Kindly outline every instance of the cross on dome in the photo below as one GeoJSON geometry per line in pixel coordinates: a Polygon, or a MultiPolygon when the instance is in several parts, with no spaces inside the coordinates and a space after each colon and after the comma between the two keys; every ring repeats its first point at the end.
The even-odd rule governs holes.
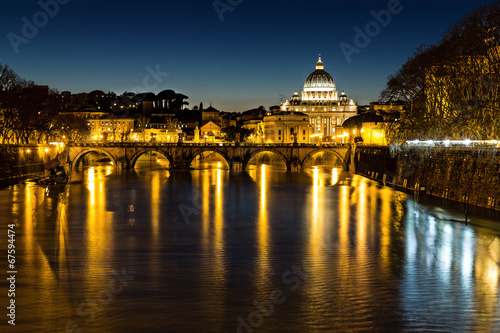
{"type": "Polygon", "coordinates": [[[319,70],[323,70],[324,68],[323,61],[322,63],[321,57],[321,53],[319,56],[319,59],[317,63],[316,69],[319,70]]]}

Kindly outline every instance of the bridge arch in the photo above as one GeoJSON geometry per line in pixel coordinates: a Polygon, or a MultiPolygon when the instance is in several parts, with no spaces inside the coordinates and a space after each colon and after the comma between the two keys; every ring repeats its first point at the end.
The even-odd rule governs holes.
{"type": "Polygon", "coordinates": [[[78,167],[81,161],[87,154],[92,153],[97,153],[106,155],[112,161],[113,165],[117,166],[117,161],[115,157],[108,151],[104,149],[100,148],[90,148],[81,151],[76,155],[72,161],[72,164],[75,168],[78,167]]]}
{"type": "Polygon", "coordinates": [[[291,162],[281,151],[270,148],[261,148],[263,149],[258,149],[254,151],[248,156],[247,156],[243,162],[243,170],[246,170],[251,160],[258,155],[258,154],[267,152],[272,153],[280,157],[285,164],[288,171],[289,169],[290,171],[290,164],[291,162]]]}
{"type": "Polygon", "coordinates": [[[232,161],[225,152],[217,149],[201,149],[203,150],[198,150],[193,152],[189,158],[189,167],[194,162],[197,157],[203,154],[208,153],[215,153],[222,157],[226,163],[229,169],[231,169],[232,163],[232,161]]]}
{"type": "Polygon", "coordinates": [[[330,153],[337,157],[340,162],[341,163],[344,170],[348,169],[347,168],[347,163],[345,157],[341,155],[341,154],[334,149],[323,148],[319,148],[319,149],[314,150],[311,152],[302,160],[301,165],[302,169],[313,157],[313,156],[319,153],[325,152],[326,153],[330,153]]]}
{"type": "Polygon", "coordinates": [[[173,166],[172,165],[173,160],[172,157],[165,153],[161,151],[154,148],[147,148],[138,152],[134,155],[132,157],[130,160],[130,169],[134,168],[139,158],[143,155],[149,153],[156,153],[164,157],[168,160],[169,164],[169,166],[173,166]]]}

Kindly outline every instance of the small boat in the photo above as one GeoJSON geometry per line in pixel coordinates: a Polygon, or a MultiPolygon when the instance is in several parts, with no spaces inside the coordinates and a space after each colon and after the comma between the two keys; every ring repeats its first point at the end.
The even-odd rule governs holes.
{"type": "Polygon", "coordinates": [[[45,163],[44,162],[45,170],[48,171],[48,176],[46,180],[49,181],[44,185],[65,184],[68,182],[68,177],[63,166],[62,166],[57,158],[52,160],[45,163]]]}

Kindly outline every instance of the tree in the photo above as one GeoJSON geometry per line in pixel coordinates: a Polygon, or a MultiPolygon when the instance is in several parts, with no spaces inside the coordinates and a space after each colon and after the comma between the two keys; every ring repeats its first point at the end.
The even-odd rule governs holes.
{"type": "Polygon", "coordinates": [[[189,102],[185,101],[188,99],[188,96],[178,93],[177,92],[171,106],[172,109],[183,109],[185,105],[186,106],[189,105],[189,102]]]}
{"type": "Polygon", "coordinates": [[[87,122],[85,119],[69,114],[63,114],[58,117],[55,126],[58,130],[58,136],[69,143],[84,142],[88,140],[90,135],[90,130],[87,122]]]}
{"type": "Polygon", "coordinates": [[[422,46],[415,53],[397,72],[389,77],[385,90],[381,94],[381,100],[388,101],[403,100],[410,103],[409,109],[402,113],[399,121],[389,127],[387,135],[392,142],[403,142],[410,139],[435,139],[456,138],[479,139],[499,139],[500,113],[500,30],[500,1],[497,0],[489,5],[478,8],[462,20],[451,25],[437,44],[428,47],[422,46]]]}
{"type": "Polygon", "coordinates": [[[20,96],[23,90],[34,85],[35,84],[22,78],[9,67],[0,63],[0,133],[2,137],[2,144],[9,143],[17,134],[15,130],[19,116],[19,110],[18,108],[20,100],[20,96]]]}
{"type": "Polygon", "coordinates": [[[158,108],[168,109],[172,109],[172,104],[176,94],[173,90],[167,89],[169,90],[164,90],[157,94],[156,98],[158,102],[158,108]]]}
{"type": "Polygon", "coordinates": [[[239,127],[233,126],[231,126],[226,129],[225,130],[226,138],[225,136],[226,141],[231,142],[238,142],[237,138],[239,137],[239,142],[244,142],[247,138],[253,134],[254,134],[254,130],[251,130],[239,127]]]}
{"type": "Polygon", "coordinates": [[[150,121],[150,118],[142,115],[137,118],[137,122],[136,123],[139,130],[142,134],[142,140],[145,141],[145,130],[147,127],[150,121]]]}

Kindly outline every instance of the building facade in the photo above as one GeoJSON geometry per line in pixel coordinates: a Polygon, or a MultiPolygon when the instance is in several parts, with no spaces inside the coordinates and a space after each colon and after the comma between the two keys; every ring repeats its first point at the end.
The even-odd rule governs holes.
{"type": "Polygon", "coordinates": [[[94,141],[118,141],[118,142],[130,140],[130,135],[134,128],[135,119],[131,118],[116,118],[114,119],[103,117],[99,119],[94,119],[92,118],[88,120],[88,126],[90,127],[91,137],[94,141]]]}
{"type": "Polygon", "coordinates": [[[275,144],[282,143],[309,143],[310,133],[309,116],[301,112],[288,112],[284,111],[274,115],[264,117],[262,123],[262,142],[275,144]]]}
{"type": "Polygon", "coordinates": [[[311,127],[311,142],[324,141],[330,141],[345,131],[341,127],[344,121],[351,117],[356,115],[357,106],[353,99],[349,100],[344,91],[339,95],[336,89],[336,85],[331,75],[325,71],[323,62],[320,57],[317,63],[315,71],[311,73],[305,82],[303,91],[301,95],[296,91],[292,98],[281,104],[281,111],[286,112],[302,112],[309,116],[309,120],[311,127]]]}
{"type": "Polygon", "coordinates": [[[202,142],[209,143],[213,143],[218,142],[220,141],[221,133],[221,128],[216,124],[212,121],[210,121],[200,128],[201,135],[200,139],[204,141],[202,142]]]}

